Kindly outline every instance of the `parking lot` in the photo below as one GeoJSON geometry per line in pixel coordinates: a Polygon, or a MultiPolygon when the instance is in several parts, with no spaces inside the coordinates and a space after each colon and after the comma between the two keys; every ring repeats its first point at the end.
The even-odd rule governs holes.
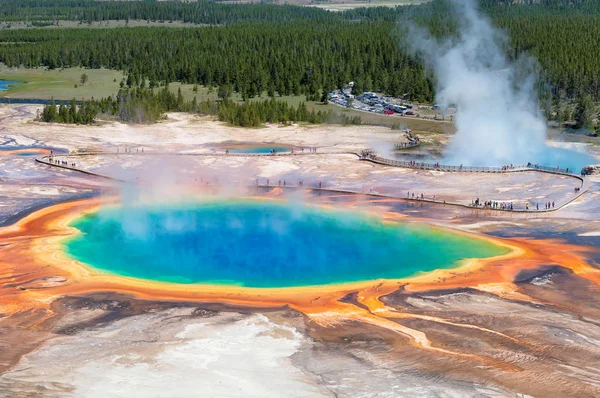
{"type": "Polygon", "coordinates": [[[350,84],[346,88],[331,91],[328,95],[328,101],[333,104],[351,109],[379,114],[386,114],[392,116],[404,116],[438,120],[453,120],[456,109],[451,107],[443,110],[437,105],[430,106],[413,104],[401,98],[396,98],[370,92],[365,92],[359,95],[352,95],[352,85],[350,84]]]}

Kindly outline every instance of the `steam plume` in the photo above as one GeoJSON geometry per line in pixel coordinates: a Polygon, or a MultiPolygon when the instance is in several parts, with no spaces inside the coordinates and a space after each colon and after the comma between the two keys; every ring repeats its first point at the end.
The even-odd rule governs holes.
{"type": "Polygon", "coordinates": [[[445,155],[447,163],[470,165],[487,165],[518,164],[530,162],[554,166],[573,167],[573,161],[564,151],[549,147],[545,144],[546,134],[546,123],[541,113],[536,99],[535,82],[535,64],[531,59],[523,58],[510,62],[505,55],[506,36],[493,27],[489,19],[479,13],[474,0],[450,0],[455,8],[459,30],[457,37],[444,40],[436,40],[425,30],[412,26],[409,45],[420,54],[436,73],[438,85],[437,90],[437,100],[442,109],[455,104],[457,111],[455,120],[457,131],[450,144],[445,155]]]}

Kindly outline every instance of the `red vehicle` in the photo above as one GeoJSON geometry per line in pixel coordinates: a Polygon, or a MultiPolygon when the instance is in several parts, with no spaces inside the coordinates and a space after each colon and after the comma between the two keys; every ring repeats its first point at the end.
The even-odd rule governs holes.
{"type": "Polygon", "coordinates": [[[384,113],[387,115],[391,115],[395,113],[393,111],[389,109],[385,109],[384,113]]]}

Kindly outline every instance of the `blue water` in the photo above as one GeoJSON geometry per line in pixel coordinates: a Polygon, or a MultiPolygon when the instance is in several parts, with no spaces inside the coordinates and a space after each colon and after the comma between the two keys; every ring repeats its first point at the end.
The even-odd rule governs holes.
{"type": "Polygon", "coordinates": [[[4,91],[8,90],[9,86],[12,85],[20,84],[19,82],[13,81],[4,80],[0,80],[0,91],[4,91]]]}
{"type": "Polygon", "coordinates": [[[441,158],[432,157],[427,155],[413,154],[406,152],[397,152],[393,154],[394,158],[407,161],[413,160],[432,164],[438,162],[443,165],[452,165],[456,166],[460,165],[482,167],[488,166],[495,167],[500,167],[505,164],[525,165],[529,163],[552,168],[560,167],[563,170],[567,168],[573,173],[578,174],[586,165],[598,164],[600,160],[596,158],[588,152],[585,146],[555,147],[545,145],[540,147],[540,151],[532,151],[530,156],[520,159],[512,159],[512,161],[502,163],[501,161],[490,159],[486,165],[485,162],[474,163],[467,160],[458,155],[447,154],[445,157],[441,158]]]}
{"type": "Polygon", "coordinates": [[[568,148],[549,147],[534,156],[532,163],[536,163],[544,166],[555,167],[568,168],[576,173],[580,172],[583,167],[590,165],[597,164],[599,161],[586,151],[586,147],[574,148],[568,148]]]}
{"type": "Polygon", "coordinates": [[[266,154],[271,152],[274,148],[277,152],[277,153],[290,152],[290,147],[278,146],[245,146],[243,147],[227,147],[230,153],[241,153],[245,154],[249,153],[266,154]]]}
{"type": "Polygon", "coordinates": [[[490,160],[490,164],[472,164],[463,160],[458,156],[451,156],[443,160],[447,164],[452,164],[456,165],[461,164],[473,166],[500,166],[504,164],[525,164],[529,163],[552,168],[560,167],[562,169],[568,169],[575,173],[579,173],[584,166],[598,163],[598,159],[595,159],[592,155],[587,152],[585,147],[554,147],[546,145],[542,145],[536,150],[532,150],[527,157],[513,159],[509,162],[502,163],[497,161],[490,160]]]}
{"type": "Polygon", "coordinates": [[[210,283],[242,285],[252,287],[278,287],[328,284],[410,276],[420,272],[456,266],[460,260],[473,257],[487,257],[505,253],[506,249],[495,246],[485,241],[435,229],[427,226],[411,224],[387,225],[374,219],[352,213],[327,211],[308,207],[299,208],[263,201],[230,201],[226,202],[183,205],[172,207],[105,208],[96,213],[82,217],[71,225],[83,232],[65,242],[66,252],[74,258],[93,267],[111,273],[147,279],[183,283],[210,283]]]}

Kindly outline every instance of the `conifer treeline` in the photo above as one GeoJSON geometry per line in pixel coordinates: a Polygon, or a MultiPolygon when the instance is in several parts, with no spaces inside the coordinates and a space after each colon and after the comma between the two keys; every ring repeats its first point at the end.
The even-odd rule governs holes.
{"type": "Polygon", "coordinates": [[[250,101],[240,103],[226,98],[220,101],[209,100],[198,102],[195,96],[191,101],[185,101],[180,89],[176,95],[166,86],[156,92],[152,89],[132,88],[125,88],[120,90],[117,96],[104,98],[98,101],[93,100],[77,106],[74,99],[68,108],[61,102],[59,106],[53,101],[45,105],[40,116],[40,121],[49,122],[86,124],[91,124],[98,113],[114,116],[122,122],[145,123],[154,122],[162,118],[165,112],[191,112],[203,115],[215,115],[222,121],[241,127],[257,127],[265,123],[281,123],[304,122],[316,124],[324,123],[347,124],[361,124],[360,117],[350,117],[329,111],[309,111],[305,104],[301,103],[296,107],[290,105],[286,102],[273,99],[250,101]]]}
{"type": "Polygon", "coordinates": [[[401,51],[392,35],[393,23],[319,24],[308,22],[284,23],[243,23],[224,27],[178,28],[55,29],[24,29],[0,31],[0,61],[12,67],[20,66],[33,67],[42,65],[52,68],[79,66],[90,68],[108,68],[128,71],[134,83],[147,79],[151,88],[161,83],[178,81],[213,86],[229,84],[245,99],[257,96],[264,92],[285,95],[306,95],[309,100],[319,100],[322,92],[346,85],[351,80],[362,79],[365,89],[381,91],[396,96],[406,95],[411,99],[430,102],[433,97],[432,83],[425,75],[420,64],[401,51]]]}
{"type": "MultiPolygon", "coordinates": [[[[189,29],[171,28],[72,29],[0,30],[0,61],[12,66],[47,66],[51,68],[78,66],[93,68],[107,67],[126,71],[134,81],[147,81],[154,87],[164,82],[177,81],[215,86],[230,85],[246,99],[263,93],[284,95],[303,94],[310,100],[315,100],[324,92],[355,80],[367,91],[373,90],[396,96],[407,95],[411,100],[432,101],[434,85],[419,63],[400,49],[398,43],[405,34],[406,23],[413,21],[425,25],[438,36],[452,35],[456,30],[447,1],[438,0],[419,6],[358,9],[340,13],[333,13],[313,8],[259,4],[223,4],[202,0],[195,2],[177,2],[144,0],[131,2],[79,0],[0,0],[0,20],[48,20],[67,19],[85,21],[101,21],[109,19],[125,19],[170,20],[222,25],[189,29]]],[[[495,24],[506,30],[510,38],[509,57],[532,54],[542,66],[542,87],[549,88],[553,97],[576,98],[587,92],[593,100],[600,101],[600,0],[543,0],[537,1],[479,0],[483,11],[490,16],[495,24]]]]}
{"type": "Polygon", "coordinates": [[[0,20],[9,21],[49,21],[64,20],[79,21],[83,23],[98,22],[110,20],[135,20],[169,22],[174,21],[198,24],[226,24],[244,21],[271,21],[318,20],[325,21],[340,20],[342,16],[312,7],[288,6],[281,6],[269,4],[222,4],[214,1],[200,0],[187,2],[181,1],[169,1],[147,0],[124,1],[70,0],[0,0],[0,20]]]}
{"type": "MultiPolygon", "coordinates": [[[[325,22],[331,22],[344,20],[357,21],[396,21],[404,15],[425,16],[431,14],[431,10],[436,8],[436,3],[444,3],[439,0],[417,6],[378,7],[358,8],[340,12],[332,12],[314,7],[304,7],[289,5],[278,5],[265,3],[241,4],[221,3],[209,0],[185,1],[139,0],[134,1],[124,0],[119,1],[111,0],[100,1],[94,0],[0,0],[0,21],[37,22],[41,25],[54,23],[59,20],[78,21],[82,23],[101,22],[111,20],[133,20],[171,22],[182,22],[198,24],[228,24],[246,21],[286,21],[307,20],[325,22]]],[[[582,14],[599,13],[600,3],[596,0],[478,0],[481,8],[487,13],[494,16],[557,14],[582,14]]]]}
{"type": "Polygon", "coordinates": [[[77,104],[75,98],[67,105],[61,101],[58,107],[53,99],[50,103],[44,106],[43,110],[39,116],[40,121],[52,123],[81,124],[89,124],[93,123],[98,112],[98,108],[97,104],[94,100],[77,104]]]}

